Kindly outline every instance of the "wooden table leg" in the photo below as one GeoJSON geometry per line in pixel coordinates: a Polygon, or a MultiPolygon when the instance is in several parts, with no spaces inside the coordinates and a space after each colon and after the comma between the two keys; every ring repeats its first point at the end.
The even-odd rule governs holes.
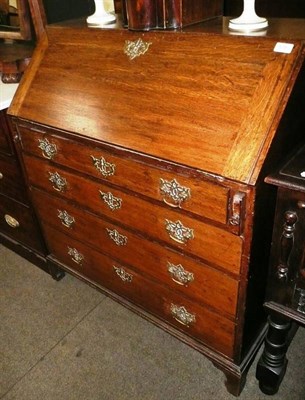
{"type": "Polygon", "coordinates": [[[257,366],[256,377],[259,381],[259,386],[262,392],[269,395],[275,394],[277,392],[286,372],[287,362],[286,353],[291,339],[289,334],[291,326],[291,320],[276,314],[271,314],[269,317],[269,327],[265,341],[265,347],[257,366]]]}

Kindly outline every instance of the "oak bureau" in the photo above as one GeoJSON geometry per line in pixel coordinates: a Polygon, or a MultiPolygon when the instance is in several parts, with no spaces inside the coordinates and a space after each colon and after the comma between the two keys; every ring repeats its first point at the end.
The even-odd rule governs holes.
{"type": "Polygon", "coordinates": [[[48,261],[56,269],[65,270],[86,281],[209,357],[227,375],[227,389],[237,396],[244,385],[246,373],[264,337],[267,321],[262,307],[272,228],[275,199],[264,178],[287,151],[301,139],[304,122],[304,66],[304,43],[298,39],[280,40],[292,44],[291,52],[274,51],[279,38],[233,36],[205,30],[205,24],[175,32],[132,32],[119,28],[89,29],[82,20],[47,26],[45,37],[39,44],[9,110],[19,135],[18,148],[31,195],[49,252],[48,261]]]}

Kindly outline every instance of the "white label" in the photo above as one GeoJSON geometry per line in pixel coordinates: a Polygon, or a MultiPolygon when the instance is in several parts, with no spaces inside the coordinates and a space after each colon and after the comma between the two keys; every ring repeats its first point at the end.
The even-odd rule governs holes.
{"type": "Polygon", "coordinates": [[[305,171],[302,171],[300,174],[300,176],[304,178],[305,176],[305,171]]]}
{"type": "Polygon", "coordinates": [[[277,42],[274,48],[274,51],[277,52],[288,54],[290,54],[292,52],[294,45],[295,44],[289,43],[277,42]]]}

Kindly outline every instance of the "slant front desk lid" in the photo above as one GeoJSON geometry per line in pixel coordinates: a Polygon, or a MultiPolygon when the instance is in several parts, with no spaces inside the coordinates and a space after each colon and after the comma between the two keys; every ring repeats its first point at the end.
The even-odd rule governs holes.
{"type": "Polygon", "coordinates": [[[192,32],[134,32],[117,29],[97,29],[51,26],[47,27],[47,38],[39,44],[10,110],[11,114],[22,118],[157,157],[245,183],[255,183],[295,80],[303,56],[302,41],[291,41],[291,52],[275,51],[276,39],[256,37],[243,37],[192,32]]]}

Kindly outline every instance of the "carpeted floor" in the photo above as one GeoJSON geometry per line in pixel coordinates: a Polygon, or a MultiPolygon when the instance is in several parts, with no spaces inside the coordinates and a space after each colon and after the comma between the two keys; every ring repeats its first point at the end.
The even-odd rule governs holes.
{"type": "MultiPolygon", "coordinates": [[[[216,400],[235,399],[225,390],[223,373],[217,369],[203,356],[143,319],[129,311],[82,282],[68,275],[61,282],[56,282],[48,275],[0,245],[0,399],[7,400],[178,400],[216,400]]],[[[271,397],[261,394],[255,376],[255,363],[251,366],[245,388],[241,395],[240,400],[280,399],[285,400],[305,400],[305,374],[304,370],[305,352],[305,329],[299,329],[288,353],[289,362],[287,373],[278,394],[271,397]]]]}

